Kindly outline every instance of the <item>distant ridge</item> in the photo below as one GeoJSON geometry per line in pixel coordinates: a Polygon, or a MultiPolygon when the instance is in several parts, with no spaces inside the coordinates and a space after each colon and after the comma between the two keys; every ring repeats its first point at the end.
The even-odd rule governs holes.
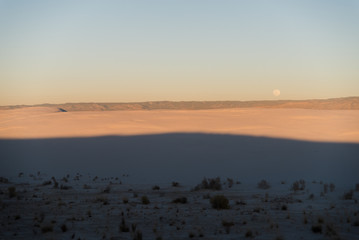
{"type": "Polygon", "coordinates": [[[145,102],[123,103],[76,103],[54,104],[25,105],[5,106],[0,106],[0,110],[23,108],[30,107],[55,107],[64,112],[69,111],[105,111],[128,110],[195,110],[218,109],[241,108],[292,108],[307,109],[330,110],[359,110],[359,97],[346,97],[344,98],[318,99],[306,100],[277,100],[255,101],[163,101],[145,102]]]}

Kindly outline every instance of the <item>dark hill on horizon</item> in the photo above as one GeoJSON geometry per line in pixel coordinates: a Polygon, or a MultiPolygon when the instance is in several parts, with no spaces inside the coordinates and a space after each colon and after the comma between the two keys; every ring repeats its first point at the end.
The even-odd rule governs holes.
{"type": "Polygon", "coordinates": [[[253,101],[157,101],[141,102],[119,103],[76,103],[54,104],[23,105],[5,106],[0,106],[0,110],[15,109],[29,107],[55,107],[61,109],[61,111],[101,111],[136,110],[195,110],[218,109],[243,108],[295,108],[306,109],[329,110],[359,110],[359,97],[346,97],[344,98],[318,99],[306,100],[275,100],[253,101]]]}

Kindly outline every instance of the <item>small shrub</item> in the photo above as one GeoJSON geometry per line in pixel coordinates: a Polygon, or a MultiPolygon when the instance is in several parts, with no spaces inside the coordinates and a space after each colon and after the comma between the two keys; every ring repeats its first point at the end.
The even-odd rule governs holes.
{"type": "Polygon", "coordinates": [[[301,179],[302,180],[296,181],[292,184],[291,190],[296,191],[301,191],[305,189],[305,181],[301,179]]]}
{"type": "Polygon", "coordinates": [[[150,203],[150,202],[147,196],[142,196],[141,199],[142,204],[146,205],[150,203]]]}
{"type": "Polygon", "coordinates": [[[111,190],[111,186],[109,185],[107,186],[106,187],[103,191],[103,193],[110,193],[111,190]]]}
{"type": "Polygon", "coordinates": [[[129,232],[129,227],[127,226],[124,218],[122,218],[121,223],[119,227],[120,232],[129,232]]]}
{"type": "Polygon", "coordinates": [[[229,222],[224,220],[222,220],[222,225],[225,229],[227,234],[231,233],[230,232],[230,228],[235,225],[234,224],[233,222],[229,222]]]}
{"type": "Polygon", "coordinates": [[[6,183],[4,184],[9,183],[9,180],[8,179],[4,177],[0,177],[0,183],[6,183]]]}
{"type": "Polygon", "coordinates": [[[63,185],[61,183],[60,189],[63,190],[68,190],[73,188],[71,186],[63,185]]]}
{"type": "Polygon", "coordinates": [[[253,232],[251,230],[247,230],[245,234],[245,237],[248,238],[252,238],[253,236],[253,232]]]}
{"type": "Polygon", "coordinates": [[[231,178],[227,178],[228,187],[231,188],[232,188],[232,187],[234,183],[233,179],[231,178]]]}
{"type": "Polygon", "coordinates": [[[333,192],[335,189],[335,185],[332,183],[331,182],[329,186],[330,192],[333,192]]]}
{"type": "Polygon", "coordinates": [[[53,232],[53,226],[51,225],[46,225],[41,228],[42,233],[53,232]]]}
{"type": "Polygon", "coordinates": [[[139,230],[137,230],[134,235],[133,240],[142,240],[142,232],[139,230]]]}
{"type": "Polygon", "coordinates": [[[219,177],[215,178],[209,179],[204,178],[201,183],[202,184],[198,184],[194,189],[195,190],[207,189],[214,190],[221,190],[222,188],[222,186],[221,181],[219,177]]]}
{"type": "Polygon", "coordinates": [[[355,186],[355,191],[359,191],[359,184],[358,182],[355,186]]]}
{"type": "Polygon", "coordinates": [[[228,209],[230,208],[229,203],[229,201],[225,196],[221,195],[217,195],[213,196],[210,200],[210,202],[213,208],[216,209],[228,209]]]}
{"type": "Polygon", "coordinates": [[[172,187],[179,187],[180,186],[178,182],[173,181],[172,183],[172,187]]]}
{"type": "Polygon", "coordinates": [[[48,181],[44,181],[42,184],[42,186],[51,185],[52,183],[50,180],[48,181]]]}
{"type": "Polygon", "coordinates": [[[344,192],[343,199],[346,200],[352,200],[353,199],[353,195],[354,191],[352,190],[349,191],[345,193],[344,192]]]}
{"type": "Polygon", "coordinates": [[[156,185],[152,187],[152,190],[160,190],[160,187],[157,185],[156,185]]]}
{"type": "Polygon", "coordinates": [[[281,209],[282,211],[286,211],[288,209],[287,206],[288,205],[282,205],[281,209]]]}
{"type": "Polygon", "coordinates": [[[16,196],[16,188],[13,186],[9,187],[8,186],[8,190],[9,198],[12,198],[16,196]]]}
{"type": "Polygon", "coordinates": [[[123,199],[122,199],[124,204],[127,204],[129,201],[127,197],[123,197],[123,199]]]}
{"type": "Polygon", "coordinates": [[[322,233],[322,226],[319,224],[315,225],[313,225],[311,229],[313,233],[322,233]]]}
{"type": "Polygon", "coordinates": [[[67,227],[66,224],[62,224],[61,227],[62,232],[66,232],[67,231],[67,227]]]}
{"type": "Polygon", "coordinates": [[[180,197],[175,199],[171,202],[173,203],[177,203],[186,204],[187,202],[187,198],[185,197],[180,197]]]}
{"type": "Polygon", "coordinates": [[[257,187],[260,189],[269,189],[271,187],[269,183],[265,180],[261,180],[258,184],[257,187]]]}
{"type": "Polygon", "coordinates": [[[195,234],[192,232],[189,233],[189,238],[191,238],[195,237],[195,234]]]}

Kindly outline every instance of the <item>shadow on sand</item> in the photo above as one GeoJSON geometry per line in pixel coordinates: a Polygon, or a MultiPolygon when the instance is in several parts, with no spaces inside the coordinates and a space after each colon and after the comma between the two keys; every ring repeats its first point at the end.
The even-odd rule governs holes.
{"type": "Polygon", "coordinates": [[[128,181],[135,183],[155,183],[170,182],[175,180],[190,184],[200,181],[204,176],[211,177],[217,176],[231,177],[245,181],[256,181],[260,179],[279,180],[290,180],[302,178],[309,180],[326,180],[344,184],[352,184],[359,181],[359,144],[310,142],[238,135],[229,135],[186,133],[175,133],[171,134],[126,136],[106,136],[100,137],[11,140],[4,139],[0,141],[0,175],[5,176],[14,176],[21,172],[35,172],[40,171],[53,175],[62,176],[66,174],[79,172],[83,174],[89,173],[101,176],[122,176],[122,174],[130,174],[128,181]]]}

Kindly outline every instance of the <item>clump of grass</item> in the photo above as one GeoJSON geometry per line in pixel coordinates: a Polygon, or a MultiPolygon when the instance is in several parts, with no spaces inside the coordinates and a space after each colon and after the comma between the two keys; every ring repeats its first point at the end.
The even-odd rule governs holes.
{"type": "Polygon", "coordinates": [[[222,189],[222,185],[221,181],[219,177],[215,178],[208,178],[210,179],[204,178],[202,181],[202,182],[195,187],[194,190],[208,189],[213,190],[220,190],[222,189]]]}
{"type": "Polygon", "coordinates": [[[301,180],[295,181],[292,185],[291,190],[296,191],[301,191],[305,189],[305,182],[302,178],[301,180]]]}
{"type": "Polygon", "coordinates": [[[141,199],[142,204],[147,205],[150,203],[150,202],[147,196],[142,196],[141,199]]]}
{"type": "Polygon", "coordinates": [[[230,208],[229,203],[229,201],[225,196],[221,195],[214,195],[210,200],[210,202],[212,206],[212,208],[220,210],[221,209],[228,209],[230,208]]]}
{"type": "Polygon", "coordinates": [[[288,208],[287,205],[283,204],[285,205],[282,205],[281,210],[283,211],[287,211],[288,208]]]}
{"type": "Polygon", "coordinates": [[[127,197],[123,197],[123,199],[122,199],[124,204],[127,204],[129,201],[127,197]]]}
{"type": "Polygon", "coordinates": [[[173,203],[177,203],[186,204],[187,202],[187,198],[185,197],[180,197],[175,199],[171,202],[173,203]]]}
{"type": "Polygon", "coordinates": [[[17,193],[16,192],[16,187],[12,186],[8,187],[8,194],[9,198],[11,198],[16,197],[17,193]]]}
{"type": "Polygon", "coordinates": [[[152,190],[160,190],[160,187],[157,185],[156,185],[152,187],[152,190]]]}
{"type": "Polygon", "coordinates": [[[269,189],[271,187],[269,183],[265,180],[261,180],[257,185],[258,188],[261,189],[269,189]]]}
{"type": "Polygon", "coordinates": [[[48,181],[44,181],[42,184],[42,186],[51,185],[52,183],[49,179],[48,181]]]}

